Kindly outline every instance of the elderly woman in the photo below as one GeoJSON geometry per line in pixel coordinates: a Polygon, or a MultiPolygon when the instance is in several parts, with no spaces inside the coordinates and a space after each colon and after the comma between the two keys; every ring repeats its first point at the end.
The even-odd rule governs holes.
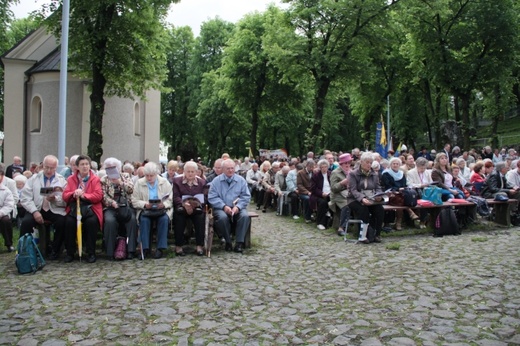
{"type": "Polygon", "coordinates": [[[124,227],[126,231],[127,243],[127,258],[132,260],[135,256],[137,229],[137,223],[135,215],[133,212],[128,213],[128,220],[122,220],[118,217],[118,213],[121,203],[125,203],[127,208],[132,195],[134,186],[131,175],[121,171],[121,161],[111,157],[104,161],[105,170],[114,172],[101,178],[101,184],[103,192],[104,220],[104,239],[108,258],[113,259],[115,246],[121,223],[124,227]]]}
{"type": "Polygon", "coordinates": [[[187,220],[191,220],[194,226],[196,243],[196,254],[201,257],[204,253],[205,217],[204,209],[207,194],[206,181],[197,175],[198,168],[196,162],[191,161],[184,163],[184,175],[175,178],[173,184],[173,202],[175,210],[175,243],[176,245],[175,252],[177,256],[185,256],[183,249],[184,241],[184,233],[186,226],[187,220]]]}
{"type": "MultiPolygon", "coordinates": [[[[11,219],[11,214],[16,206],[13,195],[10,189],[4,184],[0,184],[0,232],[4,239],[4,243],[7,248],[8,252],[14,251],[13,242],[13,225],[11,219]]],[[[1,171],[0,174],[0,178],[3,178],[5,172],[1,171]]]]}
{"type": "Polygon", "coordinates": [[[103,192],[101,186],[100,180],[91,168],[91,162],[90,157],[83,155],[79,155],[75,162],[76,172],[69,176],[65,190],[63,192],[63,199],[68,205],[66,209],[68,216],[66,217],[65,240],[65,244],[67,255],[64,262],[72,262],[76,248],[76,225],[77,201],[79,198],[82,216],[81,222],[82,224],[83,240],[86,246],[87,256],[87,263],[94,263],[96,260],[95,250],[97,235],[103,227],[103,213],[102,206],[103,192]]]}
{"type": "MultiPolygon", "coordinates": [[[[385,170],[382,175],[381,182],[382,188],[385,190],[390,190],[394,192],[398,192],[403,190],[407,185],[407,181],[406,176],[400,168],[400,160],[397,158],[392,158],[390,161],[390,167],[385,170]]],[[[403,209],[397,209],[396,212],[396,219],[395,226],[396,230],[402,230],[403,209]]],[[[419,218],[409,207],[406,210],[412,220],[418,220],[419,218]]]]}
{"type": "Polygon", "coordinates": [[[174,160],[170,160],[167,164],[167,170],[161,176],[166,179],[171,183],[169,184],[173,184],[173,180],[178,174],[179,166],[179,162],[174,160]]]}
{"type": "Polygon", "coordinates": [[[318,162],[318,171],[314,172],[311,179],[311,190],[310,205],[316,205],[317,209],[317,217],[316,215],[317,227],[320,230],[324,230],[328,227],[327,214],[329,210],[328,204],[330,200],[331,187],[330,180],[329,162],[325,159],[323,159],[318,162]]]}
{"type": "Polygon", "coordinates": [[[467,167],[467,163],[465,159],[461,157],[460,156],[457,160],[456,158],[456,164],[460,169],[460,174],[464,179],[467,182],[469,182],[471,175],[471,171],[469,167],[467,167]]]}
{"type": "MultiPolygon", "coordinates": [[[[383,224],[384,213],[384,209],[382,205],[378,204],[383,199],[379,196],[373,197],[374,195],[382,192],[378,174],[371,169],[373,159],[371,153],[367,152],[362,154],[359,165],[356,169],[350,172],[348,183],[350,193],[348,197],[348,206],[353,211],[357,218],[370,225],[375,231],[375,235],[374,242],[381,242],[381,232],[383,224]]],[[[369,243],[370,239],[365,238],[359,240],[363,243],[369,243]]]]}
{"type": "Polygon", "coordinates": [[[21,193],[28,179],[23,175],[19,175],[15,177],[14,182],[15,180],[18,196],[19,198],[16,206],[15,207],[17,210],[17,214],[16,218],[17,226],[20,230],[21,225],[21,221],[24,217],[26,212],[25,208],[21,205],[21,193]]]}
{"type": "Polygon", "coordinates": [[[432,171],[432,181],[438,183],[439,188],[442,188],[442,194],[443,200],[447,200],[451,199],[456,198],[464,199],[464,194],[453,186],[453,175],[451,174],[451,170],[447,155],[443,152],[437,154],[434,161],[434,167],[432,171]]]}
{"type": "Polygon", "coordinates": [[[262,206],[265,194],[265,191],[262,184],[262,181],[266,173],[271,169],[271,165],[269,161],[265,160],[260,166],[258,170],[259,174],[258,175],[258,179],[256,199],[256,210],[259,210],[262,206]]]}
{"type": "Polygon", "coordinates": [[[262,212],[266,212],[269,206],[273,207],[273,200],[276,200],[275,179],[276,174],[280,169],[280,163],[274,162],[271,167],[264,175],[262,181],[262,185],[264,193],[263,202],[263,207],[262,212]]]}
{"type": "MultiPolygon", "coordinates": [[[[410,170],[406,176],[407,180],[407,184],[409,188],[413,188],[417,190],[422,193],[422,189],[428,186],[432,183],[431,170],[428,170],[427,168],[429,161],[423,157],[419,157],[416,161],[416,167],[410,170]]],[[[426,226],[428,211],[426,210],[420,210],[420,221],[419,228],[426,228],[426,226]]]]}
{"type": "Polygon", "coordinates": [[[332,171],[330,178],[331,191],[330,196],[330,204],[333,210],[340,209],[340,223],[337,232],[339,236],[344,236],[346,231],[347,222],[350,215],[350,211],[347,198],[349,194],[348,187],[348,177],[351,170],[351,166],[352,158],[350,154],[346,153],[339,156],[339,167],[332,171]]]}
{"type": "Polygon", "coordinates": [[[172,216],[172,186],[167,179],[160,176],[157,164],[153,162],[148,162],[144,167],[144,177],[139,179],[134,187],[134,192],[132,195],[132,205],[137,211],[137,217],[139,223],[141,246],[143,253],[143,259],[150,255],[150,236],[152,221],[157,221],[157,245],[154,258],[158,259],[163,256],[163,252],[167,247],[167,237],[170,220],[172,216]]]}
{"type": "Polygon", "coordinates": [[[473,184],[472,188],[472,192],[476,194],[476,195],[480,195],[481,190],[486,179],[485,175],[483,173],[484,164],[481,160],[475,164],[473,168],[473,172],[470,178],[470,183],[473,184]]]}

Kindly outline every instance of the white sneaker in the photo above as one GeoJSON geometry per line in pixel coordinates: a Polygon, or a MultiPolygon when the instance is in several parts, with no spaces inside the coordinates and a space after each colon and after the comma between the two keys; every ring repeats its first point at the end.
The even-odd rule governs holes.
{"type": "Polygon", "coordinates": [[[294,220],[298,220],[299,218],[299,216],[298,215],[294,215],[293,218],[294,220]]]}
{"type": "Polygon", "coordinates": [[[324,226],[320,224],[316,227],[320,230],[325,230],[326,229],[325,226],[324,226]]]}

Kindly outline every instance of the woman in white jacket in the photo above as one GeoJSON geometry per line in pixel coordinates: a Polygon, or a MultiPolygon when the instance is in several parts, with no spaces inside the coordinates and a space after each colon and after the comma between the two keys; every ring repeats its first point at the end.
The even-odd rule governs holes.
{"type": "MultiPolygon", "coordinates": [[[[9,188],[2,184],[0,184],[0,231],[4,239],[5,246],[7,247],[8,252],[14,251],[13,242],[13,227],[11,219],[11,214],[15,207],[14,198],[12,193],[9,188]]],[[[4,178],[4,172],[0,170],[0,178],[4,178]]]]}

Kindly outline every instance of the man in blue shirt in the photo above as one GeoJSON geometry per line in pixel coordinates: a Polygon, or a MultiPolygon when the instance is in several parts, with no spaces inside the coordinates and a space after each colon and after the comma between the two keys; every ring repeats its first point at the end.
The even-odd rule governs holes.
{"type": "Polygon", "coordinates": [[[247,209],[251,197],[246,180],[235,172],[235,163],[232,159],[227,159],[222,162],[222,174],[218,175],[212,182],[208,195],[208,200],[213,208],[213,213],[215,217],[215,227],[224,238],[226,242],[225,251],[231,251],[232,247],[230,234],[231,228],[231,223],[236,223],[236,241],[234,251],[241,253],[243,252],[245,237],[250,221],[247,209]]]}

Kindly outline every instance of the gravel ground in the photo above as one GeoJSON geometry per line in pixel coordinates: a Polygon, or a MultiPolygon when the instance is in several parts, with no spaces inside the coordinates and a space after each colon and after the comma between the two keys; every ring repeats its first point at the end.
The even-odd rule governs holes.
{"type": "Polygon", "coordinates": [[[13,255],[3,251],[0,256],[0,344],[18,345],[334,345],[520,345],[520,291],[519,258],[520,232],[518,228],[496,228],[491,223],[479,231],[465,232],[462,236],[437,238],[425,235],[385,238],[382,244],[360,245],[344,241],[331,230],[320,231],[313,225],[278,216],[271,212],[253,220],[253,247],[242,254],[225,252],[216,244],[211,258],[188,256],[114,262],[101,258],[94,264],[76,261],[70,264],[53,261],[35,275],[17,275],[13,255]],[[389,244],[400,249],[391,251],[389,244]]]}

